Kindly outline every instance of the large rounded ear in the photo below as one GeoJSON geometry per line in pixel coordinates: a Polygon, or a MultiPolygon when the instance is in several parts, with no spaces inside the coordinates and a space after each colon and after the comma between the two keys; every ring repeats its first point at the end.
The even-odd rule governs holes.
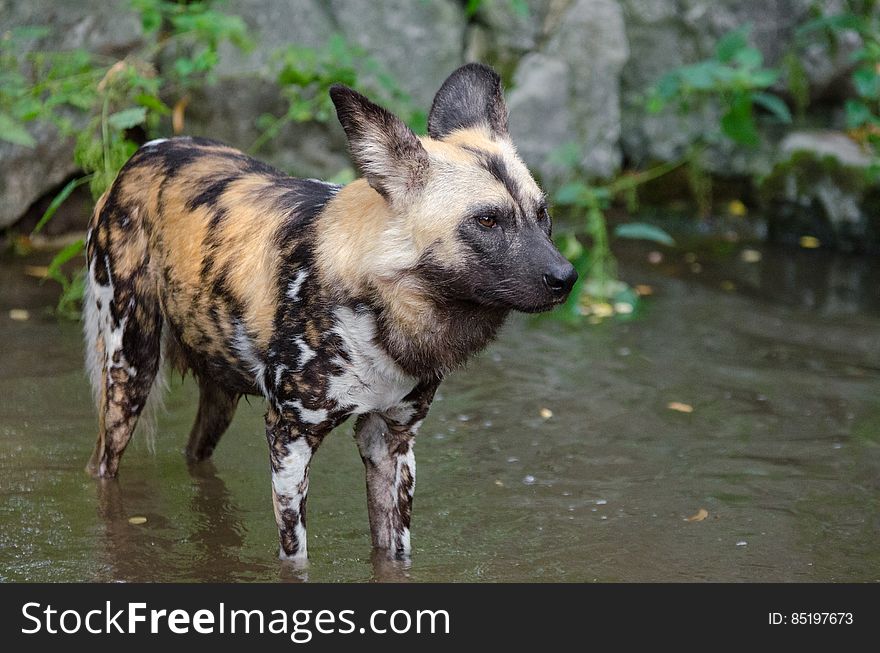
{"type": "Polygon", "coordinates": [[[338,118],[347,136],[352,157],[356,165],[372,187],[390,201],[422,186],[425,180],[429,162],[428,154],[415,134],[403,121],[387,110],[375,104],[359,93],[343,85],[336,84],[331,87],[329,92],[336,109],[338,118]]]}
{"type": "Polygon", "coordinates": [[[508,111],[504,100],[500,77],[493,69],[482,64],[470,63],[459,68],[448,77],[435,96],[428,118],[428,133],[432,138],[439,139],[458,129],[485,126],[494,137],[508,138],[508,111]]]}

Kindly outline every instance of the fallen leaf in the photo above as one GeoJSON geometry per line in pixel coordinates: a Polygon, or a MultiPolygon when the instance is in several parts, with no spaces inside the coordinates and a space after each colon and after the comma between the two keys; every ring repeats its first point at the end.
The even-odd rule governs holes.
{"type": "Polygon", "coordinates": [[[651,296],[654,292],[653,287],[649,285],[643,284],[639,284],[635,286],[634,285],[634,289],[637,294],[641,296],[651,296]]]}
{"type": "Polygon", "coordinates": [[[746,215],[748,211],[747,207],[742,201],[738,200],[734,200],[729,203],[728,208],[729,213],[734,216],[741,217],[746,215]]]}
{"type": "Polygon", "coordinates": [[[496,480],[495,479],[494,484],[499,487],[504,487],[504,483],[500,480],[496,480]]]}
{"type": "Polygon", "coordinates": [[[142,516],[133,516],[128,519],[128,523],[135,525],[139,525],[143,524],[147,522],[147,518],[142,516]]]}
{"type": "Polygon", "coordinates": [[[47,266],[27,265],[24,269],[26,275],[31,276],[37,278],[44,279],[48,277],[49,268],[47,266]]]}
{"type": "Polygon", "coordinates": [[[802,248],[813,249],[817,248],[821,246],[821,241],[817,238],[813,236],[802,236],[799,240],[799,244],[802,248]]]}
{"type": "Polygon", "coordinates": [[[175,104],[172,111],[172,128],[175,135],[180,134],[184,131],[185,113],[186,108],[190,100],[189,95],[183,95],[175,104]]]}
{"type": "Polygon", "coordinates": [[[549,409],[545,407],[546,408],[541,408],[539,412],[540,416],[544,419],[549,419],[553,417],[553,412],[549,409]]]}
{"type": "Polygon", "coordinates": [[[9,312],[10,319],[18,321],[24,321],[28,320],[30,316],[29,312],[25,309],[11,309],[9,312]]]}
{"type": "Polygon", "coordinates": [[[699,522],[705,520],[709,515],[708,511],[704,508],[700,508],[697,513],[691,516],[686,518],[686,521],[691,522],[699,522]]]}
{"type": "Polygon", "coordinates": [[[694,410],[693,406],[680,402],[675,401],[667,403],[667,407],[668,409],[684,413],[692,413],[694,410]]]}
{"type": "Polygon", "coordinates": [[[740,258],[743,262],[752,263],[756,263],[762,261],[762,253],[757,250],[748,248],[740,251],[740,258]]]}

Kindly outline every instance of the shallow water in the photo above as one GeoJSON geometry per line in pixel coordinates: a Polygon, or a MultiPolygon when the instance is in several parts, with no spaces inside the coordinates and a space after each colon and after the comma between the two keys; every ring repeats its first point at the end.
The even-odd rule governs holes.
{"type": "Polygon", "coordinates": [[[100,484],[82,471],[95,438],[95,420],[81,361],[79,325],[55,320],[45,309],[54,303],[54,289],[24,275],[24,266],[36,261],[3,257],[0,272],[0,579],[8,581],[249,581],[253,580],[582,581],[718,580],[879,581],[880,577],[880,279],[876,262],[804,252],[765,251],[761,263],[742,263],[735,250],[704,260],[698,273],[679,253],[654,266],[644,262],[646,250],[634,246],[622,254],[621,273],[628,282],[650,284],[655,291],[634,319],[576,328],[552,320],[512,319],[495,345],[445,382],[420,434],[411,567],[371,561],[362,467],[347,424],[328,437],[313,463],[309,512],[310,566],[298,571],[277,562],[261,401],[244,402],[211,463],[189,471],[181,453],[196,408],[193,382],[173,380],[152,454],[144,438],[136,438],[123,458],[120,481],[100,484]],[[29,309],[28,321],[10,320],[10,308],[29,309]],[[669,410],[669,401],[693,405],[691,414],[669,410]],[[703,521],[685,521],[703,508],[709,514],[703,521]]]}

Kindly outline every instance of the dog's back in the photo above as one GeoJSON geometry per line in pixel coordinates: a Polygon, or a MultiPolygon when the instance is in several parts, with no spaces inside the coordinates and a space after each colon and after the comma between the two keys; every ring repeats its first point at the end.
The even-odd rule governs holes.
{"type": "Polygon", "coordinates": [[[306,288],[278,288],[279,280],[291,279],[303,286],[311,262],[314,234],[309,224],[340,187],[319,181],[292,178],[225,145],[207,140],[184,137],[147,143],[127,163],[112,186],[97,203],[90,225],[87,248],[89,267],[85,313],[88,365],[105,436],[92,460],[94,471],[100,471],[101,448],[114,447],[112,432],[125,431],[141,410],[160,371],[159,353],[163,327],[165,353],[180,371],[191,369],[204,379],[211,379],[230,393],[266,394],[265,363],[284,296],[306,288]]]}

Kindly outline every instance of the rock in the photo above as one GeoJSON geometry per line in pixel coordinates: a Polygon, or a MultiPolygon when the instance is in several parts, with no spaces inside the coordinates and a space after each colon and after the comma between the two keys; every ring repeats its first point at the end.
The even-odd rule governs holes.
{"type": "MultiPolygon", "coordinates": [[[[142,33],[139,19],[128,7],[127,3],[109,3],[99,0],[79,0],[67,2],[56,2],[52,0],[32,0],[25,2],[0,0],[0,35],[15,27],[49,25],[53,31],[48,36],[25,43],[25,52],[40,50],[61,50],[82,48],[103,55],[122,56],[140,44],[142,33]]],[[[77,172],[73,159],[73,140],[59,137],[56,129],[48,125],[31,124],[29,128],[37,143],[33,149],[0,141],[0,228],[12,225],[40,196],[77,172]]]]}
{"type": "Polygon", "coordinates": [[[469,38],[473,42],[468,44],[467,59],[491,61],[505,80],[510,81],[520,59],[527,54],[537,51],[551,27],[558,23],[558,17],[567,7],[571,0],[536,0],[520,3],[505,0],[501,1],[484,2],[480,4],[477,14],[471,24],[469,38]]]}
{"type": "Polygon", "coordinates": [[[331,0],[329,4],[336,25],[351,43],[361,46],[385,68],[411,96],[416,105],[428,109],[435,93],[449,74],[463,62],[462,58],[466,23],[461,4],[450,0],[434,0],[427,2],[404,0],[387,0],[380,2],[369,0],[331,0]]]}
{"type": "Polygon", "coordinates": [[[844,133],[828,130],[790,132],[779,144],[779,153],[783,159],[789,159],[795,152],[809,152],[819,158],[832,157],[844,165],[862,168],[866,168],[871,164],[872,158],[868,152],[844,133]]]}
{"type": "Polygon", "coordinates": [[[528,55],[522,59],[514,75],[514,87],[509,93],[512,132],[515,142],[528,142],[528,146],[522,146],[524,158],[546,181],[558,178],[563,171],[547,161],[548,157],[556,150],[573,142],[580,149],[580,166],[589,174],[599,177],[609,177],[620,167],[621,155],[618,143],[620,136],[620,112],[619,77],[629,53],[620,6],[612,0],[575,0],[562,12],[539,56],[528,55]],[[516,111],[523,111],[525,115],[517,118],[516,111]]]}
{"type": "Polygon", "coordinates": [[[525,162],[540,173],[545,183],[563,177],[568,171],[548,160],[553,149],[560,147],[572,138],[574,117],[568,107],[571,86],[569,66],[561,59],[538,53],[530,53],[521,60],[513,81],[513,88],[508,94],[508,104],[510,112],[510,129],[519,153],[525,162]]]}
{"type": "Polygon", "coordinates": [[[806,236],[817,237],[822,244],[846,251],[880,250],[880,184],[868,174],[872,158],[843,133],[824,131],[791,133],[780,145],[780,158],[769,175],[761,182],[759,194],[763,208],[768,218],[768,230],[771,240],[791,244],[806,236]]]}
{"type": "MultiPolygon", "coordinates": [[[[247,151],[261,132],[256,127],[257,117],[267,113],[281,115],[286,107],[280,92],[273,81],[272,54],[289,45],[322,49],[334,34],[340,34],[352,45],[361,47],[411,95],[415,106],[427,112],[434,94],[447,75],[462,62],[465,22],[461,8],[449,0],[428,3],[400,0],[378,3],[361,0],[335,0],[328,2],[313,0],[234,0],[223,7],[225,12],[245,17],[258,44],[254,52],[244,54],[226,46],[217,71],[218,83],[199,92],[187,111],[187,132],[219,139],[247,151]]],[[[332,176],[350,165],[343,132],[334,119],[324,123],[288,123],[276,139],[264,146],[255,155],[293,174],[320,177],[332,176]]],[[[377,82],[368,69],[361,80],[377,82]]]]}

